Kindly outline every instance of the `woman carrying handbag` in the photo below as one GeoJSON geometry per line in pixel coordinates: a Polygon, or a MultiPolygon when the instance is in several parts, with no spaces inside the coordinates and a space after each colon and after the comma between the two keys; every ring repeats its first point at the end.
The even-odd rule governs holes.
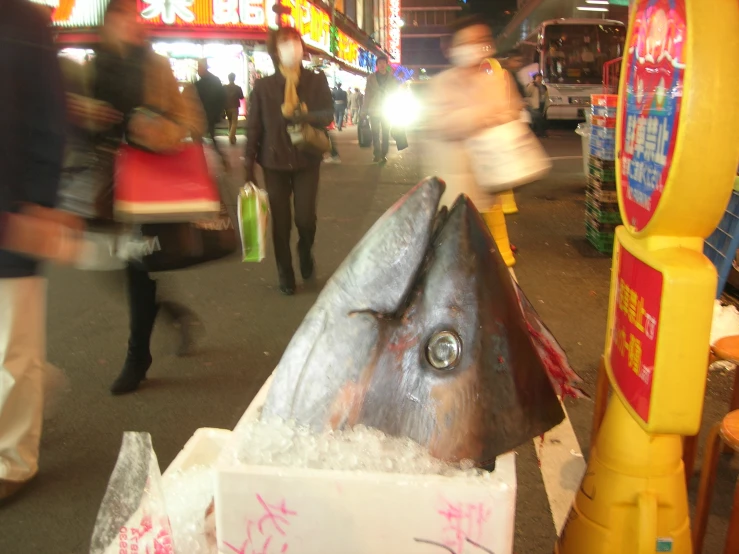
{"type": "MultiPolygon", "coordinates": [[[[486,221],[505,263],[511,268],[515,261],[509,242],[503,209],[497,193],[512,189],[520,183],[491,187],[485,174],[490,168],[481,170],[477,153],[479,137],[519,123],[524,104],[509,74],[495,62],[488,68],[485,64],[496,52],[491,30],[484,21],[474,17],[455,21],[449,54],[453,67],[431,79],[429,87],[429,112],[427,128],[431,137],[427,144],[428,151],[423,159],[428,163],[424,173],[441,177],[447,185],[441,204],[449,208],[460,194],[468,195],[486,221]]],[[[495,145],[492,153],[485,153],[496,159],[493,173],[497,176],[508,171],[500,163],[500,156],[491,156],[495,153],[495,145]]],[[[500,154],[506,150],[505,143],[497,143],[500,154]]]]}
{"type": "MultiPolygon", "coordinates": [[[[137,21],[137,8],[135,0],[112,0],[107,7],[101,38],[101,45],[92,64],[91,88],[94,99],[71,98],[69,108],[75,120],[89,127],[96,128],[108,144],[120,145],[125,141],[139,146],[151,152],[175,152],[190,133],[203,132],[204,124],[201,107],[191,95],[181,95],[167,59],[156,55],[146,41],[144,29],[137,21]],[[144,106],[163,116],[154,118],[141,113],[144,106]]],[[[181,331],[181,343],[177,353],[184,356],[192,347],[194,328],[200,324],[195,314],[185,307],[174,302],[157,300],[157,284],[142,265],[128,262],[125,271],[129,304],[130,326],[127,354],[121,373],[111,386],[111,392],[116,395],[135,391],[151,366],[150,340],[157,314],[161,309],[181,331]]],[[[111,214],[113,198],[110,194],[111,214]]]]}
{"type": "Polygon", "coordinates": [[[277,71],[273,75],[257,80],[250,96],[247,123],[247,142],[245,160],[247,182],[256,182],[255,167],[257,163],[262,167],[265,187],[269,198],[272,234],[281,293],[288,295],[294,294],[296,286],[290,243],[291,226],[291,197],[294,205],[294,217],[299,236],[298,249],[300,270],[304,281],[312,279],[315,269],[312,251],[316,230],[316,207],[321,164],[324,155],[332,150],[326,129],[333,120],[333,100],[324,72],[309,70],[301,66],[306,50],[299,32],[292,28],[281,28],[271,33],[268,43],[268,50],[277,71]]]}

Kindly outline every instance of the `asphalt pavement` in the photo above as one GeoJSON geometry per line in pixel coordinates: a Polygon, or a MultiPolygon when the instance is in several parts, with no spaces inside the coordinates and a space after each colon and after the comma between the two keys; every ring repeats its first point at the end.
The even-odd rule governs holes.
{"type": "MultiPolygon", "coordinates": [[[[411,148],[399,154],[393,149],[385,168],[371,163],[371,151],[358,148],[354,127],[334,134],[343,164],[323,166],[316,250],[318,284],[299,288],[297,296],[286,298],[279,293],[272,253],[261,264],[243,264],[237,256],[198,268],[159,276],[161,293],[186,304],[199,313],[206,331],[200,351],[190,358],[175,357],[176,332],[163,321],[157,322],[152,347],[154,361],[147,381],[137,393],[113,398],[107,389],[119,371],[125,355],[128,319],[121,275],[49,268],[48,359],[66,375],[66,383],[52,392],[43,433],[40,474],[16,498],[0,507],[0,554],[86,554],[95,519],[125,431],[149,431],[161,466],[164,470],[195,430],[201,427],[232,428],[277,363],[282,352],[325,281],[375,220],[422,177],[419,169],[422,150],[417,137],[411,137],[411,148]]],[[[545,181],[525,187],[515,194],[521,213],[507,218],[510,236],[518,250],[516,272],[521,286],[569,355],[588,392],[593,392],[595,372],[604,342],[611,260],[590,247],[584,239],[584,187],[580,142],[572,126],[555,129],[544,143],[554,161],[554,170],[545,181]]],[[[551,554],[556,535],[534,445],[530,443],[518,449],[518,491],[515,552],[519,554],[551,554]]],[[[720,469],[705,552],[721,552],[736,474],[727,457],[720,469]]],[[[726,412],[732,376],[713,372],[709,378],[704,429],[726,412]]],[[[570,420],[586,457],[590,435],[592,400],[567,401],[570,420]]],[[[236,171],[225,183],[233,198],[241,180],[236,171]]],[[[236,167],[243,148],[242,141],[229,152],[236,167]]],[[[697,483],[692,479],[691,500],[697,483]]]]}

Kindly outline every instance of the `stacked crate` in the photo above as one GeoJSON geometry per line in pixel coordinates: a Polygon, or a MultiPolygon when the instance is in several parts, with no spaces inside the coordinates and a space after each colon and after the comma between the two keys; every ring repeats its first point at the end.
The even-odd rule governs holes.
{"type": "Polygon", "coordinates": [[[600,94],[591,96],[591,124],[588,183],[585,202],[586,209],[585,218],[587,239],[599,252],[610,253],[613,248],[615,228],[621,223],[617,197],[615,171],[616,147],[615,143],[617,95],[600,94]]]}

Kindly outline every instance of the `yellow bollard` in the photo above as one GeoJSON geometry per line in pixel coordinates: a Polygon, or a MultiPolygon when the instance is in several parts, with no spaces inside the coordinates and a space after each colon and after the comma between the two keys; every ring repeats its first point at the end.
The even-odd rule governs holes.
{"type": "Polygon", "coordinates": [[[688,554],[692,552],[687,494],[684,479],[684,469],[681,457],[681,438],[677,435],[649,435],[633,418],[618,396],[614,395],[611,399],[575,503],[555,549],[555,554],[653,554],[657,552],[669,552],[673,554],[688,554]]]}
{"type": "Polygon", "coordinates": [[[515,199],[513,191],[509,190],[498,194],[498,195],[501,200],[504,214],[507,215],[515,214],[519,212],[515,199]]]}
{"type": "Polygon", "coordinates": [[[507,266],[512,267],[515,263],[515,259],[510,246],[505,219],[502,206],[499,202],[483,215],[484,219],[507,266]]]}

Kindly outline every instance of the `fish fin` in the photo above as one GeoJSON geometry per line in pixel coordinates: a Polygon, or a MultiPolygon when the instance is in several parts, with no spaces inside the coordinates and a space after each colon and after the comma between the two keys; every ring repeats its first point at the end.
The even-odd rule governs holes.
{"type": "Polygon", "coordinates": [[[516,281],[513,280],[514,285],[525,320],[531,337],[557,395],[563,398],[567,397],[576,398],[586,398],[590,397],[580,388],[582,380],[571,366],[564,350],[543,321],[516,281]]]}

